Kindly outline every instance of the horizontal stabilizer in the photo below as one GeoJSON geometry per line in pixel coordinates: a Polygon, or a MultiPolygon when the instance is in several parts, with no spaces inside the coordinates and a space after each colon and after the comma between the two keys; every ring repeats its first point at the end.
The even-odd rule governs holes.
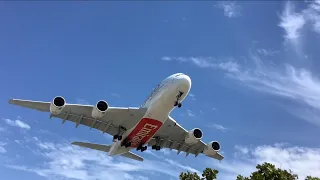
{"type": "Polygon", "coordinates": [[[93,149],[100,151],[109,152],[109,151],[111,147],[110,145],[105,145],[97,144],[82,142],[72,142],[73,145],[75,145],[88,148],[93,149]]]}
{"type": "MultiPolygon", "coordinates": [[[[111,147],[111,145],[105,145],[97,144],[82,142],[74,142],[71,144],[75,145],[88,148],[97,150],[106,152],[110,152],[109,151],[111,147]]],[[[139,161],[143,161],[144,159],[142,157],[131,152],[127,152],[119,155],[121,155],[121,156],[129,158],[135,160],[139,161]]]]}

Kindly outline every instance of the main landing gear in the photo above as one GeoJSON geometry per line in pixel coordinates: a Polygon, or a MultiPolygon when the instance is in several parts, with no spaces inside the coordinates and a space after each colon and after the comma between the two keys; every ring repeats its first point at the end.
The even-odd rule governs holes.
{"type": "Polygon", "coordinates": [[[121,141],[122,139],[122,135],[119,134],[124,134],[122,133],[126,131],[126,128],[121,126],[119,126],[118,131],[118,133],[117,134],[113,136],[113,141],[115,142],[117,140],[121,141]]]}
{"type": "Polygon", "coordinates": [[[174,106],[178,106],[176,107],[181,108],[182,105],[180,101],[179,101],[181,97],[184,93],[184,92],[179,91],[179,92],[176,97],[177,99],[174,104],[174,106]]]}
{"type": "Polygon", "coordinates": [[[114,135],[113,138],[114,142],[116,140],[120,140],[118,141],[122,140],[122,136],[118,135],[114,135]]]}
{"type": "Polygon", "coordinates": [[[143,144],[140,144],[136,149],[138,152],[140,150],[142,152],[146,150],[147,150],[147,146],[143,146],[143,144]]]}
{"type": "Polygon", "coordinates": [[[152,149],[154,149],[158,151],[162,148],[161,147],[156,145],[152,145],[152,149]]]}
{"type": "Polygon", "coordinates": [[[130,141],[129,142],[127,138],[125,139],[121,142],[121,146],[125,146],[127,148],[131,146],[131,142],[130,141]]]}

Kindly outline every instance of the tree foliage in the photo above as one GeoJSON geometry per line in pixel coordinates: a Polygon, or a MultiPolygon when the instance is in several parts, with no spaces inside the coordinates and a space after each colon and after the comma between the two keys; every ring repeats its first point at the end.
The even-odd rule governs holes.
{"type": "MultiPolygon", "coordinates": [[[[250,177],[245,177],[241,175],[236,176],[236,180],[296,180],[298,179],[298,175],[293,173],[292,172],[291,170],[287,171],[288,170],[283,170],[279,168],[276,168],[273,164],[265,162],[261,166],[259,163],[256,167],[257,170],[251,173],[250,177]]],[[[208,168],[206,168],[203,172],[201,178],[197,173],[183,172],[179,175],[180,179],[181,180],[212,180],[217,179],[217,175],[219,171],[214,169],[208,168]]],[[[316,177],[307,176],[304,180],[320,180],[320,178],[316,177]]]]}
{"type": "Polygon", "coordinates": [[[219,171],[214,169],[208,168],[207,168],[203,171],[202,176],[202,178],[200,178],[200,176],[196,173],[190,173],[188,170],[186,173],[182,172],[179,177],[180,179],[181,180],[213,180],[217,178],[217,173],[218,175],[219,171]]]}

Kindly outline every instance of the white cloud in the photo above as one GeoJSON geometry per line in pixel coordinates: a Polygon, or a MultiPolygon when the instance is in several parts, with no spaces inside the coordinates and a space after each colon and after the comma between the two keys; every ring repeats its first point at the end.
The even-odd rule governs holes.
{"type": "Polygon", "coordinates": [[[190,167],[182,165],[174,161],[168,159],[150,160],[147,159],[143,162],[136,161],[119,156],[115,157],[108,156],[107,154],[99,151],[78,147],[65,142],[56,144],[52,142],[44,142],[33,136],[33,141],[28,141],[31,147],[33,142],[36,146],[32,149],[38,153],[33,154],[43,158],[43,164],[30,166],[11,164],[6,167],[24,171],[32,172],[44,177],[69,178],[83,180],[108,179],[148,179],[144,173],[158,173],[177,178],[180,172],[188,170],[195,172],[200,172],[190,167]]]}
{"type": "Polygon", "coordinates": [[[116,93],[111,93],[111,97],[112,96],[119,98],[120,98],[120,95],[116,93]]]}
{"type": "Polygon", "coordinates": [[[172,60],[171,57],[165,56],[161,58],[161,60],[166,61],[171,61],[172,60]]]}
{"type": "Polygon", "coordinates": [[[224,132],[228,129],[227,128],[221,125],[217,124],[214,124],[209,127],[211,127],[224,132]]]}
{"type": "MultiPolygon", "coordinates": [[[[320,1],[318,0],[314,0],[316,1],[307,2],[307,7],[299,12],[296,11],[294,2],[290,1],[286,1],[285,7],[281,15],[280,16],[280,21],[279,26],[285,30],[285,36],[284,34],[285,42],[289,42],[294,48],[297,54],[299,54],[301,57],[304,56],[302,52],[302,38],[303,40],[302,30],[306,27],[312,27],[312,30],[317,33],[320,34],[320,1]]],[[[303,31],[306,32],[308,31],[303,31]]]]}
{"type": "Polygon", "coordinates": [[[290,40],[294,40],[300,37],[300,32],[303,27],[305,24],[306,23],[303,15],[295,12],[295,7],[293,3],[289,1],[287,1],[287,2],[281,16],[280,15],[281,22],[280,20],[279,26],[283,28],[285,30],[286,34],[285,33],[285,38],[290,40]]]}
{"type": "Polygon", "coordinates": [[[272,146],[268,145],[264,145],[258,146],[254,148],[250,148],[243,146],[235,146],[236,152],[244,154],[235,156],[233,160],[227,160],[220,163],[212,163],[212,160],[209,162],[223,171],[219,176],[228,177],[233,177],[233,180],[239,174],[243,175],[248,176],[254,171],[257,164],[261,164],[265,162],[269,162],[273,164],[278,168],[287,169],[287,170],[291,169],[293,173],[298,174],[299,178],[303,179],[309,175],[320,177],[320,149],[294,146],[286,146],[277,144],[272,146]]]}
{"type": "MultiPolygon", "coordinates": [[[[236,62],[232,61],[233,59],[234,58],[229,58],[228,57],[229,61],[221,62],[222,61],[215,58],[209,57],[165,57],[171,60],[169,61],[185,62],[189,62],[201,68],[208,68],[219,69],[224,70],[230,72],[238,72],[240,67],[240,65],[236,62]]],[[[162,58],[163,60],[163,57],[162,58]]]]}
{"type": "Polygon", "coordinates": [[[192,111],[188,109],[187,111],[187,115],[191,117],[194,117],[195,115],[192,111]]]}
{"type": "Polygon", "coordinates": [[[190,96],[192,100],[196,100],[195,95],[191,93],[189,93],[189,97],[190,96]]]}
{"type": "Polygon", "coordinates": [[[8,143],[2,142],[0,142],[0,153],[5,153],[8,151],[2,146],[4,146],[8,143]]]}
{"type": "Polygon", "coordinates": [[[308,3],[308,7],[302,11],[302,13],[305,17],[305,19],[309,20],[315,32],[320,34],[320,2],[319,0],[315,0],[308,3]]]}
{"type": "Polygon", "coordinates": [[[77,98],[76,101],[78,104],[89,105],[90,103],[84,99],[80,98],[77,98]]]}
{"type": "Polygon", "coordinates": [[[230,18],[237,17],[241,15],[240,9],[241,11],[241,6],[236,4],[236,2],[234,1],[223,1],[225,2],[220,2],[216,5],[214,6],[221,9],[223,9],[224,13],[224,15],[230,18]]]}
{"type": "Polygon", "coordinates": [[[3,119],[7,124],[11,126],[20,127],[20,128],[29,130],[31,127],[26,123],[19,120],[13,120],[7,119],[3,119]]]}
{"type": "Polygon", "coordinates": [[[263,48],[261,49],[257,49],[257,53],[258,53],[265,56],[272,56],[280,52],[278,51],[272,50],[268,50],[263,48]]]}
{"type": "Polygon", "coordinates": [[[235,149],[239,151],[243,154],[248,154],[249,150],[247,147],[238,145],[235,145],[235,149]]]}
{"type": "Polygon", "coordinates": [[[216,58],[208,57],[177,57],[179,58],[173,57],[170,59],[180,62],[188,62],[200,68],[210,68],[214,70],[222,70],[228,78],[238,81],[241,84],[254,90],[270,94],[292,100],[292,102],[296,102],[296,106],[300,106],[303,105],[303,109],[290,111],[299,117],[320,126],[320,79],[309,70],[304,68],[297,68],[289,64],[274,66],[271,62],[267,63],[263,62],[258,52],[251,52],[246,60],[252,64],[242,65],[234,61],[234,58],[225,58],[226,61],[219,62],[216,58]],[[302,112],[299,114],[296,112],[302,112]]]}

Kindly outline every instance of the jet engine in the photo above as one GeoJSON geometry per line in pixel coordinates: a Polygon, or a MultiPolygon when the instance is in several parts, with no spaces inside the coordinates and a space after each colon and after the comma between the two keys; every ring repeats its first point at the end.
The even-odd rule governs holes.
{"type": "Polygon", "coordinates": [[[102,100],[98,101],[96,105],[93,108],[92,113],[92,117],[96,119],[103,117],[107,111],[109,107],[107,102],[102,100]]]}
{"type": "Polygon", "coordinates": [[[50,110],[51,114],[55,115],[59,115],[57,114],[61,113],[65,106],[65,99],[63,97],[59,96],[58,96],[54,98],[50,105],[50,110]]]}
{"type": "Polygon", "coordinates": [[[191,130],[190,130],[186,136],[185,139],[185,143],[188,144],[194,144],[201,140],[203,134],[201,130],[199,128],[195,128],[191,130]]]}
{"type": "Polygon", "coordinates": [[[208,155],[208,156],[213,155],[217,152],[220,151],[221,148],[219,142],[217,141],[213,141],[209,143],[208,143],[206,148],[204,149],[203,154],[208,155]]]}

